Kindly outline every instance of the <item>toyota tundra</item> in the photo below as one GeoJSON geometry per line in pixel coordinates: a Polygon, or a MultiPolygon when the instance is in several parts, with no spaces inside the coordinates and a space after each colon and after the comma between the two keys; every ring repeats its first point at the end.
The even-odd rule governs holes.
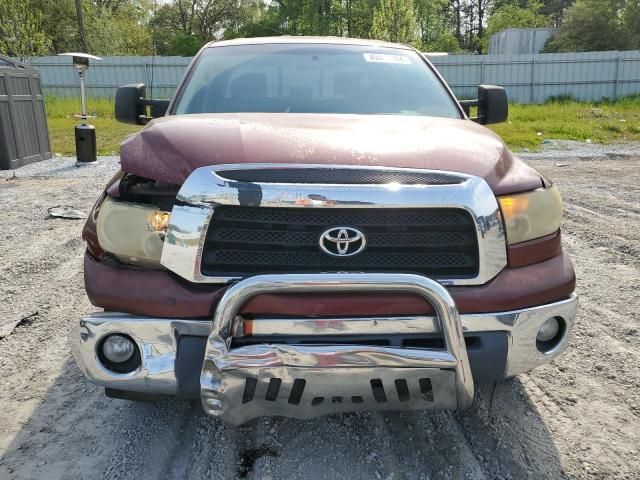
{"type": "Polygon", "coordinates": [[[208,43],[194,58],[170,101],[147,99],[143,83],[119,87],[116,97],[116,119],[147,126],[121,143],[121,168],[100,195],[82,232],[87,248],[84,263],[86,291],[91,303],[104,311],[83,316],[70,332],[74,358],[85,375],[114,398],[145,400],[170,396],[201,400],[205,411],[234,426],[264,415],[306,418],[333,413],[370,410],[464,409],[472,404],[476,384],[496,382],[549,362],[565,350],[576,312],[575,273],[561,245],[562,200],[554,183],[514,156],[500,138],[482,125],[506,121],[508,105],[503,87],[479,85],[476,99],[459,101],[426,56],[411,47],[369,40],[334,38],[277,37],[208,43]]]}

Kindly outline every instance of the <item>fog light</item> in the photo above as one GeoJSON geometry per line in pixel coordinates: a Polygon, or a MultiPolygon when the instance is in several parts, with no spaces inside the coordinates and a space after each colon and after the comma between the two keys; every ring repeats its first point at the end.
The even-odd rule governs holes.
{"type": "Polygon", "coordinates": [[[136,351],[136,347],[132,340],[127,337],[120,335],[111,335],[103,341],[102,352],[105,358],[110,362],[118,364],[124,363],[132,358],[136,351]]]}
{"type": "Polygon", "coordinates": [[[560,325],[556,317],[553,317],[546,321],[540,329],[537,335],[537,342],[548,342],[552,340],[556,337],[560,330],[560,325]]]}

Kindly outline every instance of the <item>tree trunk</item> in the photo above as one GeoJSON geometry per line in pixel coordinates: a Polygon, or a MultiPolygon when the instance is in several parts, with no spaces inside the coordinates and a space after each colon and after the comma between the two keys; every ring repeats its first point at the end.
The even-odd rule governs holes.
{"type": "Polygon", "coordinates": [[[464,44],[463,43],[462,35],[461,30],[461,10],[462,6],[461,5],[460,0],[453,0],[452,5],[454,12],[455,31],[455,35],[460,45],[464,44]]]}
{"type": "Polygon", "coordinates": [[[81,0],[75,0],[76,11],[81,47],[85,53],[89,53],[88,51],[84,26],[83,13],[81,2],[81,0]]]}
{"type": "MultiPolygon", "coordinates": [[[[483,25],[485,13],[486,6],[486,2],[483,0],[478,0],[478,27],[477,31],[478,33],[478,40],[482,40],[484,33],[484,25],[483,25]]],[[[482,48],[481,41],[478,45],[476,50],[478,54],[482,54],[482,48]]]]}

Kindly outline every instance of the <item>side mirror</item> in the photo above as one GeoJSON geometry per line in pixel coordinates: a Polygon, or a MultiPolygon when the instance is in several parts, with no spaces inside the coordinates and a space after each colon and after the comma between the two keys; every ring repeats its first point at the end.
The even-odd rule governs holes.
{"type": "Polygon", "coordinates": [[[474,100],[468,100],[460,102],[467,115],[469,115],[470,107],[478,106],[478,116],[470,119],[482,125],[500,123],[506,121],[508,114],[508,102],[506,92],[503,87],[490,85],[480,85],[478,88],[478,99],[474,100]]]}
{"type": "Polygon", "coordinates": [[[130,84],[122,86],[117,89],[115,100],[115,112],[116,120],[123,123],[141,125],[148,123],[151,119],[160,117],[165,115],[169,104],[169,100],[158,100],[146,99],[146,89],[144,84],[130,84]]]}

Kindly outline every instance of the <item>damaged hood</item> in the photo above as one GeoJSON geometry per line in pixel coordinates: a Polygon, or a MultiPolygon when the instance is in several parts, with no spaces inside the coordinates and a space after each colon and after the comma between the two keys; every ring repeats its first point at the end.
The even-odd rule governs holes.
{"type": "Polygon", "coordinates": [[[497,195],[533,189],[543,186],[540,174],[513,156],[498,136],[487,129],[468,120],[410,116],[261,113],[240,113],[236,114],[208,114],[169,116],[154,120],[141,131],[124,141],[121,148],[122,169],[131,174],[179,185],[197,168],[216,164],[275,163],[324,164],[434,169],[464,173],[484,178],[497,195]]]}

